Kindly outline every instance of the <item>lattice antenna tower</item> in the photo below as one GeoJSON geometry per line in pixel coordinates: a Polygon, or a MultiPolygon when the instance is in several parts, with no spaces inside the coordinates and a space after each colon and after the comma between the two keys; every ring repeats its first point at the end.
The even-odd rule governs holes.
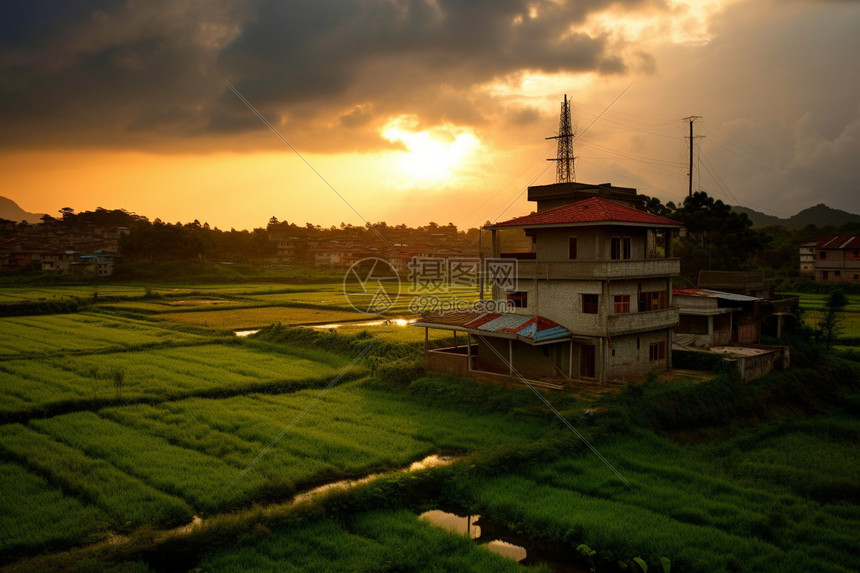
{"type": "Polygon", "coordinates": [[[547,160],[556,162],[556,183],[574,182],[576,180],[575,171],[575,158],[573,154],[573,150],[574,134],[571,125],[571,117],[570,102],[565,93],[561,108],[558,135],[545,139],[557,139],[557,158],[547,160]]]}

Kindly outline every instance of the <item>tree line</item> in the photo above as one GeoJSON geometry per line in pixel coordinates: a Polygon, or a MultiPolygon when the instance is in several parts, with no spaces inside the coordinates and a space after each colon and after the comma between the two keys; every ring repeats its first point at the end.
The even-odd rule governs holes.
{"type": "MultiPolygon", "coordinates": [[[[69,207],[61,209],[59,218],[44,215],[41,225],[75,227],[90,225],[106,227],[125,227],[128,231],[119,240],[119,252],[127,262],[195,261],[253,263],[265,261],[277,253],[277,239],[290,237],[305,240],[349,240],[364,246],[400,243],[412,245],[438,241],[452,247],[458,244],[472,244],[478,237],[479,229],[459,230],[452,224],[442,225],[432,222],[424,226],[391,225],[381,222],[359,226],[343,223],[338,226],[323,227],[309,223],[302,225],[271,218],[266,226],[249,230],[222,230],[198,221],[169,223],[157,218],[153,220],[122,209],[108,210],[103,208],[77,213],[69,207]]],[[[833,235],[860,233],[860,223],[849,223],[839,227],[817,228],[813,224],[797,231],[778,226],[755,229],[746,214],[734,212],[730,206],[702,192],[696,192],[677,205],[672,202],[664,204],[657,198],[640,195],[642,208],[648,212],[678,221],[685,227],[675,241],[674,252],[681,260],[681,273],[694,282],[700,270],[762,270],[777,278],[792,279],[798,276],[798,247],[802,243],[833,235]]]]}

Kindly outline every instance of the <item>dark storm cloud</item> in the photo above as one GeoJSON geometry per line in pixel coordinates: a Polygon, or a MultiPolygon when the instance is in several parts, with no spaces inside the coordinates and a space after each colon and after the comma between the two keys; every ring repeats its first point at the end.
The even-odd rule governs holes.
{"type": "Polygon", "coordinates": [[[482,121],[481,107],[468,96],[474,86],[523,70],[549,72],[597,70],[602,73],[622,73],[626,68],[621,58],[607,53],[606,40],[569,32],[572,25],[580,23],[589,10],[598,8],[606,2],[573,2],[562,4],[516,0],[474,2],[417,0],[350,3],[335,1],[304,4],[265,1],[243,28],[242,34],[220,54],[219,61],[226,75],[235,79],[237,88],[252,101],[289,112],[292,104],[307,102],[374,102],[377,112],[385,114],[407,113],[419,110],[427,121],[449,120],[475,124],[482,121]],[[530,7],[536,8],[536,17],[530,17],[530,7]]]}
{"type": "Polygon", "coordinates": [[[487,101],[479,101],[470,92],[474,86],[523,71],[624,73],[627,64],[609,49],[606,38],[570,32],[591,12],[614,3],[607,0],[561,2],[516,0],[385,0],[300,2],[275,0],[78,2],[6,2],[0,10],[3,54],[0,65],[0,145],[17,147],[94,146],[181,148],[190,137],[197,146],[207,134],[207,142],[238,133],[260,131],[262,126],[221,82],[226,77],[276,125],[289,127],[297,133],[312,133],[321,129],[366,131],[367,139],[334,135],[326,143],[343,146],[348,138],[359,147],[375,137],[373,126],[393,114],[417,114],[422,122],[451,121],[474,125],[486,120],[487,101]]]}

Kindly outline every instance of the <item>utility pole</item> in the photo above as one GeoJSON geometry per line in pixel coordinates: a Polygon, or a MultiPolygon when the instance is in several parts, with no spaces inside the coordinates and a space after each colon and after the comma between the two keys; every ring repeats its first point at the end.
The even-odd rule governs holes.
{"type": "Polygon", "coordinates": [[[571,117],[570,104],[565,93],[561,109],[558,135],[546,139],[558,139],[557,152],[557,157],[547,161],[556,161],[556,183],[567,183],[576,181],[573,151],[574,134],[571,125],[571,117]]]}
{"type": "Polygon", "coordinates": [[[693,173],[694,149],[694,144],[693,125],[696,119],[701,119],[702,116],[693,115],[682,119],[689,122],[689,137],[690,142],[689,165],[689,178],[688,197],[692,197],[693,173]]]}

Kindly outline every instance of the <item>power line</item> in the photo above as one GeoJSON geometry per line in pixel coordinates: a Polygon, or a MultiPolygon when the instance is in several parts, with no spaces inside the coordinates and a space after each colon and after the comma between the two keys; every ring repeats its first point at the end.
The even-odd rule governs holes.
{"type": "Polygon", "coordinates": [[[320,172],[316,170],[310,162],[287,140],[282,135],[234,86],[224,79],[224,82],[228,87],[263,123],[311,169],[341,200],[345,204],[386,244],[391,245],[373,226],[370,222],[361,215],[333,186],[320,172]]]}
{"type": "Polygon", "coordinates": [[[475,335],[479,340],[483,341],[485,346],[491,350],[509,369],[516,377],[530,389],[557,418],[587,446],[598,458],[606,466],[630,489],[635,491],[634,486],[602,455],[547,399],[542,393],[535,388],[533,384],[526,379],[500,352],[481,335],[475,335]]]}

